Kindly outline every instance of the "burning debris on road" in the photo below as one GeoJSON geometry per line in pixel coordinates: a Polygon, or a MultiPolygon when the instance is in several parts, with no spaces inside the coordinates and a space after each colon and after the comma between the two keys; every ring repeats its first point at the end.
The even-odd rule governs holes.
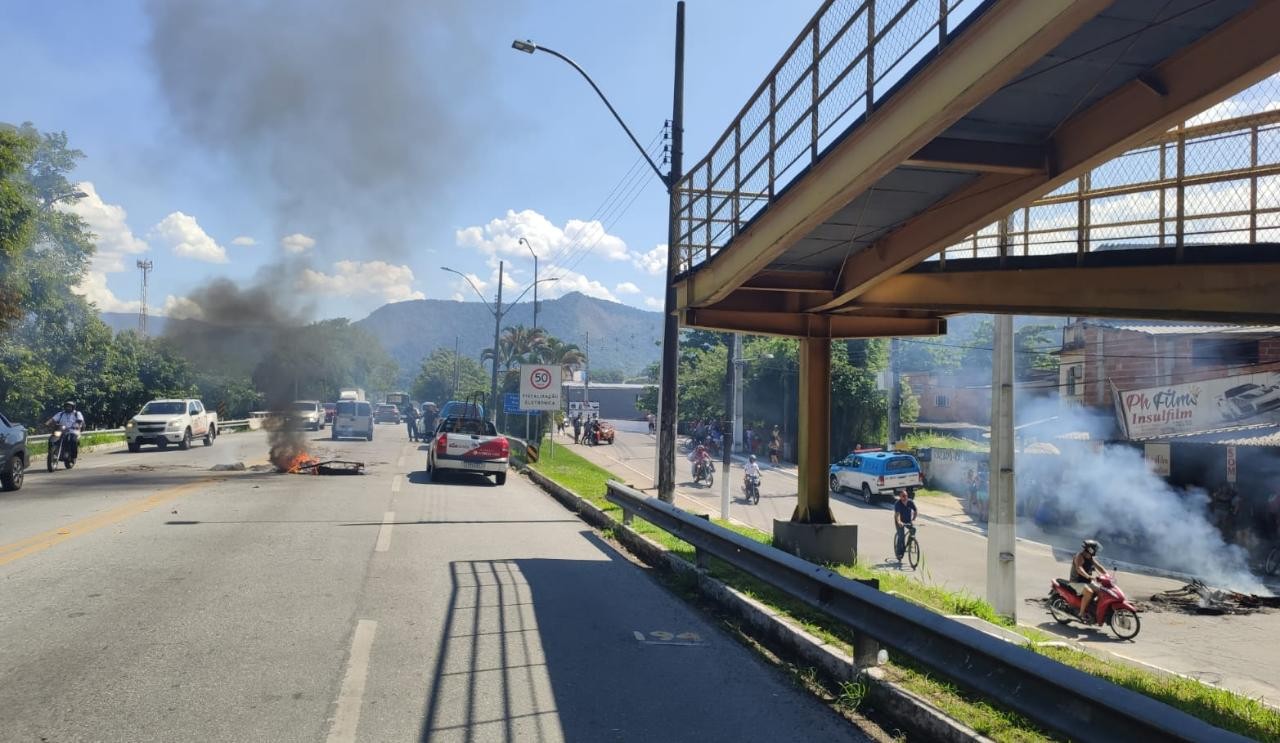
{"type": "Polygon", "coordinates": [[[1195,580],[1180,588],[1154,594],[1151,598],[1153,607],[1204,615],[1249,614],[1259,610],[1280,608],[1280,596],[1263,596],[1213,589],[1199,580],[1195,580]]]}

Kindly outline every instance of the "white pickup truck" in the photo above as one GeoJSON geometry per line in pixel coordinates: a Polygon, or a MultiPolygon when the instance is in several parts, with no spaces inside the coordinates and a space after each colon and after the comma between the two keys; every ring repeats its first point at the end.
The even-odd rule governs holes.
{"type": "Polygon", "coordinates": [[[153,444],[164,450],[169,444],[175,444],[181,449],[188,449],[194,437],[202,439],[205,446],[211,446],[218,433],[216,412],[207,411],[199,399],[162,399],[149,401],[126,425],[125,432],[129,451],[138,452],[142,444],[153,444]]]}
{"type": "Polygon", "coordinates": [[[506,482],[510,448],[507,438],[497,434],[494,424],[485,419],[474,417],[449,417],[439,423],[434,433],[434,439],[429,444],[426,468],[429,477],[436,480],[445,469],[493,476],[496,484],[500,486],[506,482]]]}

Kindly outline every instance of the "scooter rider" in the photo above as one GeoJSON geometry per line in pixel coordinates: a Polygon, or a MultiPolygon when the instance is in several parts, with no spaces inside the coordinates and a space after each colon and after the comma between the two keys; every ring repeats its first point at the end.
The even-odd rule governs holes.
{"type": "Polygon", "coordinates": [[[1087,539],[1082,542],[1082,550],[1073,557],[1069,581],[1073,589],[1081,593],[1080,620],[1086,623],[1092,623],[1088,611],[1097,587],[1095,581],[1098,576],[1106,571],[1096,557],[1101,548],[1100,542],[1093,539],[1087,539]]]}
{"type": "Polygon", "coordinates": [[[698,444],[694,450],[690,458],[693,463],[693,470],[695,481],[698,477],[700,466],[704,464],[709,467],[711,463],[711,458],[710,453],[706,446],[702,444],[698,444]]]}
{"type": "Polygon", "coordinates": [[[56,414],[46,421],[46,425],[53,426],[61,426],[66,443],[70,447],[68,458],[74,461],[78,456],[78,442],[80,431],[84,428],[85,420],[82,414],[76,408],[74,401],[68,401],[63,404],[62,411],[56,414]]]}
{"type": "Polygon", "coordinates": [[[761,470],[759,466],[755,455],[751,454],[744,468],[744,489],[748,486],[749,481],[752,476],[759,478],[761,477],[761,470]]]}

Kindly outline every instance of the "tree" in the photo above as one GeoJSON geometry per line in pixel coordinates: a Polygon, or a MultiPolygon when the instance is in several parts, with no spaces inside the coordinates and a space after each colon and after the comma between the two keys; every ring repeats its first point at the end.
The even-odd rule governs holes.
{"type": "Polygon", "coordinates": [[[24,175],[36,148],[36,139],[21,131],[0,124],[0,331],[6,330],[20,315],[21,291],[13,267],[19,256],[29,248],[35,238],[38,207],[33,188],[24,175]]]}
{"type": "Polygon", "coordinates": [[[411,394],[415,399],[443,403],[448,400],[464,397],[470,392],[488,390],[488,378],[483,369],[473,358],[455,355],[451,349],[437,349],[422,364],[418,374],[411,387],[411,394]],[[457,372],[458,386],[454,388],[455,368],[457,372]]]}
{"type": "Polygon", "coordinates": [[[919,396],[915,394],[907,380],[904,376],[900,379],[899,402],[899,418],[902,425],[917,422],[920,411],[920,401],[919,396]]]}

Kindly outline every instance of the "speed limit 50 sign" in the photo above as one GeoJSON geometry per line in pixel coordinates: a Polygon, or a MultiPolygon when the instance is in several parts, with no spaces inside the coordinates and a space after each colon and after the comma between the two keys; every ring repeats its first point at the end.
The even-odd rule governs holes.
{"type": "Polygon", "coordinates": [[[561,406],[561,371],[559,367],[547,365],[526,365],[521,366],[520,375],[520,408],[524,410],[558,410],[561,406]]]}

